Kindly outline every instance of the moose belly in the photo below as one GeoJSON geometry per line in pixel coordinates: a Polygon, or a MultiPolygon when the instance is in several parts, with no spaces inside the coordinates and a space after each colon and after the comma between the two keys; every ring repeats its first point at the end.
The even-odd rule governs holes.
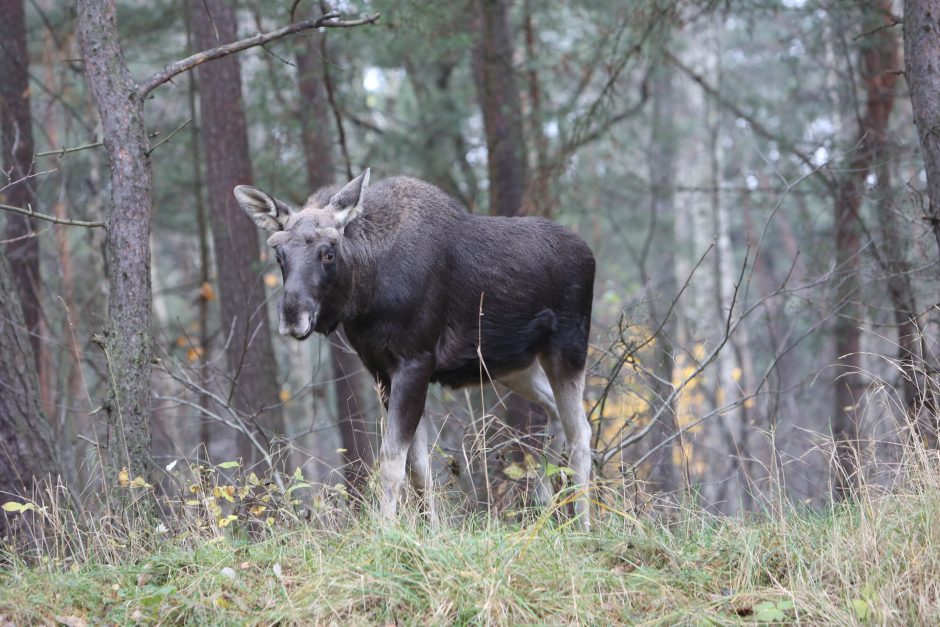
{"type": "Polygon", "coordinates": [[[472,385],[477,385],[527,367],[544,350],[557,325],[556,316],[549,308],[530,318],[499,318],[483,316],[477,328],[446,328],[440,337],[435,348],[435,369],[430,380],[454,388],[472,385]]]}

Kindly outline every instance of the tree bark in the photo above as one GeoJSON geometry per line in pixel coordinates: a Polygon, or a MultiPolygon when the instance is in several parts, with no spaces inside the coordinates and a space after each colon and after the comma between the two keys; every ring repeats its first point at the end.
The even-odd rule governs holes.
{"type": "Polygon", "coordinates": [[[18,298],[11,267],[5,254],[0,253],[0,294],[5,295],[0,300],[0,502],[8,501],[11,494],[19,494],[31,487],[33,479],[55,470],[52,455],[50,429],[39,403],[39,386],[32,346],[18,298]]]}
{"type": "Polygon", "coordinates": [[[917,128],[926,172],[929,203],[925,217],[930,225],[940,251],[940,61],[940,0],[904,0],[904,32],[905,74],[910,92],[914,121],[917,128]]]}
{"type": "Polygon", "coordinates": [[[841,473],[834,484],[835,495],[841,498],[849,495],[858,481],[857,452],[859,409],[866,387],[860,375],[861,310],[859,289],[860,213],[865,181],[885,141],[890,116],[894,103],[894,92],[899,62],[899,50],[897,38],[889,26],[893,20],[890,0],[880,0],[874,8],[863,8],[866,37],[862,44],[861,75],[866,98],[864,111],[859,122],[858,147],[839,184],[834,210],[834,239],[838,267],[842,275],[836,291],[840,312],[834,327],[836,355],[841,367],[835,389],[835,405],[831,426],[841,473]]]}
{"type": "MultiPolygon", "coordinates": [[[[253,182],[246,124],[241,91],[241,76],[238,58],[232,55],[198,67],[199,97],[211,226],[216,265],[222,328],[226,343],[226,358],[232,385],[230,400],[241,413],[250,418],[246,426],[256,425],[267,435],[283,435],[283,415],[278,403],[279,388],[261,271],[256,265],[259,243],[257,229],[238,207],[232,192],[234,186],[253,182]]],[[[194,9],[193,22],[196,44],[201,50],[236,40],[236,17],[230,3],[220,0],[207,0],[194,9]]],[[[261,458],[243,434],[220,433],[218,441],[210,442],[210,453],[233,458],[240,455],[249,464],[261,458]]]]}
{"type": "MultiPolygon", "coordinates": [[[[643,261],[648,264],[647,255],[653,254],[651,270],[645,278],[650,290],[650,328],[663,327],[655,343],[654,369],[657,379],[650,383],[655,398],[651,407],[655,408],[669,397],[673,390],[674,348],[672,343],[677,329],[675,314],[669,314],[669,308],[678,291],[674,254],[676,239],[674,227],[677,150],[674,113],[675,92],[672,65],[663,62],[652,73],[650,91],[652,106],[649,153],[650,207],[650,231],[643,261]]],[[[679,485],[677,468],[673,458],[678,449],[673,439],[650,458],[647,479],[652,489],[665,493],[675,492],[679,485]]],[[[674,406],[662,413],[659,423],[649,433],[650,446],[658,446],[677,432],[676,413],[674,406]]]]}
{"type": "MultiPolygon", "coordinates": [[[[306,44],[297,55],[298,83],[302,103],[299,112],[302,130],[308,182],[312,191],[335,182],[334,143],[330,128],[330,114],[324,82],[324,63],[328,64],[326,34],[312,34],[307,37],[306,44]]],[[[342,329],[329,341],[329,356],[334,384],[337,421],[339,425],[343,451],[344,475],[348,486],[361,491],[374,460],[369,425],[364,412],[365,405],[362,401],[362,365],[357,356],[342,348],[342,329]]]]}
{"type": "MultiPolygon", "coordinates": [[[[0,196],[0,201],[13,206],[37,209],[35,179],[25,178],[33,173],[32,163],[34,150],[31,115],[24,0],[0,0],[0,78],[0,132],[2,143],[2,163],[4,172],[9,173],[11,183],[0,196]]],[[[34,221],[27,216],[7,214],[6,239],[11,240],[6,251],[13,274],[16,278],[16,286],[38,373],[40,366],[40,341],[39,326],[41,317],[39,259],[39,240],[34,234],[34,221]]],[[[8,186],[5,180],[0,187],[8,186]]]]}
{"type": "Polygon", "coordinates": [[[513,66],[513,49],[508,20],[508,0],[478,0],[480,24],[475,59],[476,84],[483,116],[488,155],[487,159],[489,183],[490,213],[494,215],[513,216],[521,214],[528,181],[528,170],[522,111],[513,66]]]}
{"type": "Polygon", "coordinates": [[[103,137],[111,172],[111,203],[108,214],[108,237],[106,250],[110,291],[108,308],[109,320],[103,343],[108,362],[111,392],[105,405],[108,425],[107,453],[113,468],[128,467],[132,476],[150,476],[150,429],[152,342],[151,315],[152,296],[149,240],[151,227],[152,183],[148,141],[142,115],[142,104],[127,68],[118,37],[114,0],[79,0],[77,9],[85,76],[101,117],[103,137]]]}

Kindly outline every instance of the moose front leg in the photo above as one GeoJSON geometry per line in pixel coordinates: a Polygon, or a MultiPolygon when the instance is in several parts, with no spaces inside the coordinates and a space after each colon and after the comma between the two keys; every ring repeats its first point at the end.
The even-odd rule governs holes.
{"type": "Polygon", "coordinates": [[[386,427],[380,452],[379,468],[380,498],[380,511],[384,519],[392,519],[396,515],[399,490],[405,475],[407,455],[424,409],[431,371],[431,361],[429,357],[409,360],[401,362],[391,376],[386,427]]]}

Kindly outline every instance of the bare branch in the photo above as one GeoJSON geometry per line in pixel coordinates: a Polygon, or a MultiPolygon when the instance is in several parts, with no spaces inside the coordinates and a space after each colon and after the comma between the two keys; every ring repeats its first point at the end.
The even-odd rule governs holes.
{"type": "Polygon", "coordinates": [[[55,216],[36,212],[29,208],[23,208],[4,204],[0,204],[0,210],[3,210],[21,214],[30,217],[62,225],[74,226],[92,228],[107,228],[106,224],[102,222],[84,221],[59,218],[55,216]]]}
{"type": "Polygon", "coordinates": [[[60,149],[35,153],[35,157],[60,157],[70,153],[72,153],[100,147],[104,146],[104,142],[102,141],[95,142],[78,146],[69,148],[63,147],[60,149]]]}
{"type": "Polygon", "coordinates": [[[377,13],[365,18],[354,20],[337,20],[340,14],[336,12],[330,12],[319,17],[297,22],[268,33],[260,33],[248,38],[199,52],[171,64],[148,78],[138,86],[137,94],[139,98],[144,99],[154,89],[177,75],[190,70],[203,63],[224,57],[254,47],[263,45],[286,36],[314,28],[348,28],[373,23],[381,16],[377,13]]]}
{"type": "Polygon", "coordinates": [[[769,129],[753,116],[748,114],[735,104],[729,100],[703,77],[686,65],[669,51],[664,51],[666,58],[677,68],[702,88],[704,92],[722,106],[730,111],[738,117],[746,121],[755,132],[766,139],[777,142],[796,157],[808,167],[810,172],[819,176],[830,192],[835,193],[835,183],[827,174],[814,163],[812,158],[789,141],[769,129]]]}

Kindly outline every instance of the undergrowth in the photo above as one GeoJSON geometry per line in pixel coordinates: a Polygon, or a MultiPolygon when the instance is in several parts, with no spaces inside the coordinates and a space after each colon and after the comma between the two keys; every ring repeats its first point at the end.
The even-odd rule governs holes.
{"type": "MultiPolygon", "coordinates": [[[[919,471],[889,493],[863,493],[853,504],[836,506],[824,512],[797,509],[741,519],[717,518],[690,506],[668,523],[648,516],[600,515],[592,533],[580,533],[548,512],[514,525],[479,516],[432,529],[412,512],[393,525],[382,525],[368,509],[327,519],[269,515],[267,508],[256,529],[229,516],[207,508],[216,525],[184,512],[156,525],[127,527],[101,522],[91,530],[73,519],[29,550],[7,544],[0,561],[0,624],[362,624],[545,623],[734,624],[802,623],[817,624],[940,624],[940,471],[919,471]],[[70,534],[68,541],[54,538],[55,533],[70,534]]],[[[11,516],[51,516],[48,504],[37,507],[11,516]]]]}

